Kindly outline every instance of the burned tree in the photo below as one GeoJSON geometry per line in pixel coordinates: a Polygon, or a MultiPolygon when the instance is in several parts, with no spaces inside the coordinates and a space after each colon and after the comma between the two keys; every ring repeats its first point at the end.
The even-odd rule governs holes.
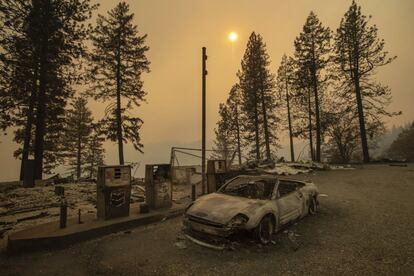
{"type": "Polygon", "coordinates": [[[141,102],[145,100],[146,93],[143,89],[143,83],[141,79],[142,73],[149,72],[149,61],[147,60],[146,53],[150,48],[144,44],[147,35],[139,36],[137,26],[133,24],[134,14],[129,12],[129,5],[124,2],[120,2],[115,8],[109,11],[107,16],[99,15],[96,27],[92,35],[93,49],[91,55],[91,69],[90,74],[93,84],[90,90],[94,98],[104,102],[109,101],[102,124],[107,138],[118,143],[119,163],[124,164],[123,142],[131,141],[135,149],[141,152],[143,147],[139,133],[139,131],[143,123],[142,118],[131,116],[130,111],[135,108],[139,107],[141,102]],[[124,99],[124,103],[120,102],[124,99]]]}
{"type": "Polygon", "coordinates": [[[388,52],[384,50],[385,42],[378,38],[378,28],[374,25],[369,25],[369,18],[362,14],[361,8],[353,1],[349,9],[345,14],[336,33],[335,40],[335,54],[334,58],[335,62],[338,66],[338,72],[342,88],[342,96],[350,101],[353,107],[357,110],[363,161],[370,162],[368,136],[374,137],[373,133],[368,133],[367,128],[368,117],[381,124],[381,116],[392,116],[396,113],[390,113],[385,110],[391,99],[391,94],[388,88],[372,81],[372,78],[378,68],[388,64],[393,61],[396,57],[389,57],[388,52]]]}

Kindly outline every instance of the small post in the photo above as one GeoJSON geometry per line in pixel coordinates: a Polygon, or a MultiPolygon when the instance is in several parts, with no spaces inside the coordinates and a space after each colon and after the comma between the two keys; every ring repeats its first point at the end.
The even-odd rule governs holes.
{"type": "Polygon", "coordinates": [[[192,184],[192,196],[191,197],[192,201],[195,201],[196,197],[196,185],[194,184],[192,184]]]}
{"type": "Polygon", "coordinates": [[[66,228],[67,218],[67,203],[65,198],[63,197],[62,197],[60,209],[60,227],[61,229],[66,228]]]}
{"type": "Polygon", "coordinates": [[[82,224],[81,217],[81,209],[78,209],[78,224],[82,224]]]}

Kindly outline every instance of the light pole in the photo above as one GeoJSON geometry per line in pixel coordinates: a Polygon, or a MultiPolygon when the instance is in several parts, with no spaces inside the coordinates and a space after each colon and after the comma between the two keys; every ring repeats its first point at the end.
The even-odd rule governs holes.
{"type": "Polygon", "coordinates": [[[206,51],[206,47],[203,47],[202,50],[202,182],[203,192],[207,194],[206,172],[205,168],[206,164],[206,74],[207,76],[206,63],[207,58],[206,51]]]}

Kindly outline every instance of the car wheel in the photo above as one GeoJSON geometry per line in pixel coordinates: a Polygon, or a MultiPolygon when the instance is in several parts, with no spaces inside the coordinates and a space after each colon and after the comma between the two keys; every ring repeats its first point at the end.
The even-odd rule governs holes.
{"type": "Polygon", "coordinates": [[[309,210],[309,214],[314,215],[317,213],[318,206],[317,205],[316,199],[313,195],[310,199],[309,210]]]}
{"type": "Polygon", "coordinates": [[[255,236],[256,238],[260,243],[265,245],[270,243],[275,229],[275,226],[273,220],[270,215],[266,215],[261,221],[255,230],[255,236]]]}

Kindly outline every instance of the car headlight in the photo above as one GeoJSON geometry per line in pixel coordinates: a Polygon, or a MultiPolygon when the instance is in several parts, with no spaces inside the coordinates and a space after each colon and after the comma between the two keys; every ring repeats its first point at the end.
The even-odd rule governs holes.
{"type": "Polygon", "coordinates": [[[249,219],[246,215],[242,214],[239,214],[237,215],[231,219],[228,225],[231,227],[238,227],[242,226],[247,223],[247,222],[249,219]]]}

